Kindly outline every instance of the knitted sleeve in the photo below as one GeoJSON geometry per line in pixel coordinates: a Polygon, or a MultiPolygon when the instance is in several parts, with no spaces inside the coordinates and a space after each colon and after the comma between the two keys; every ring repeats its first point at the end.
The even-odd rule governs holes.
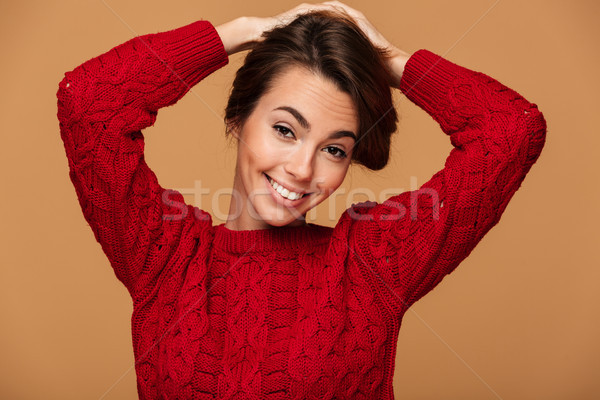
{"type": "Polygon", "coordinates": [[[142,281],[152,281],[176,249],[184,227],[190,223],[191,214],[204,223],[211,224],[210,215],[203,212],[186,213],[187,208],[180,193],[163,189],[159,184],[156,176],[144,161],[144,138],[140,130],[154,124],[158,109],[174,104],[193,86],[212,72],[228,63],[227,55],[214,27],[207,21],[197,21],[188,25],[170,31],[139,36],[127,41],[65,73],[57,91],[60,130],[68,161],[70,178],[75,188],[83,214],[120,280],[133,296],[142,281]]]}
{"type": "Polygon", "coordinates": [[[539,156],[545,142],[546,128],[545,119],[537,107],[512,90],[486,75],[456,65],[426,50],[421,50],[412,55],[406,66],[400,88],[407,97],[436,120],[454,147],[446,159],[444,167],[418,189],[392,197],[381,204],[373,202],[358,203],[349,208],[342,217],[349,222],[350,254],[363,268],[380,292],[404,310],[431,290],[466,258],[481,239],[498,222],[508,203],[539,156]]]}

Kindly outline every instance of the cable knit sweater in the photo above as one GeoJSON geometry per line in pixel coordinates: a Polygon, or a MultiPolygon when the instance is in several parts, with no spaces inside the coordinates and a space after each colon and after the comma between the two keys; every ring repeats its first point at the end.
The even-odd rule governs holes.
{"type": "Polygon", "coordinates": [[[133,298],[132,333],[139,398],[150,399],[393,399],[392,383],[397,338],[403,314],[413,303],[430,291],[470,253],[479,240],[495,225],[544,146],[546,123],[537,106],[488,76],[460,67],[424,49],[409,58],[399,90],[437,121],[454,146],[441,170],[417,190],[391,197],[383,203],[369,202],[354,204],[343,213],[334,228],[313,225],[238,232],[213,224],[210,214],[184,203],[181,193],[163,188],[145,161],[143,129],[154,124],[159,109],[174,104],[202,79],[229,62],[217,32],[209,21],[198,21],[171,31],[136,37],[66,73],[58,88],[58,117],[72,181],[84,215],[119,279],[133,298]]]}

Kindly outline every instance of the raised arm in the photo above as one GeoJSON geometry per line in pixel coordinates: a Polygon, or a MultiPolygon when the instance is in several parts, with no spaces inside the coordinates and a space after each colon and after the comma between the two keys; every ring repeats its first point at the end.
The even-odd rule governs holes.
{"type": "Polygon", "coordinates": [[[163,189],[144,159],[144,139],[141,130],[154,124],[159,108],[174,104],[197,83],[212,72],[228,63],[228,57],[215,28],[207,21],[197,21],[186,26],[166,32],[144,35],[129,40],[65,73],[58,90],[58,117],[70,171],[70,176],[85,218],[112,265],[116,275],[133,296],[147,283],[153,281],[180,243],[183,232],[198,224],[211,225],[210,215],[193,209],[189,206],[183,209],[183,197],[179,193],[163,189]]]}
{"type": "Polygon", "coordinates": [[[461,67],[426,50],[421,50],[412,55],[400,50],[385,39],[361,13],[337,1],[324,3],[350,15],[374,44],[387,50],[392,87],[400,88],[409,99],[435,119],[454,147],[447,158],[444,167],[418,189],[392,197],[381,204],[370,202],[359,203],[346,210],[336,227],[342,236],[348,236],[348,254],[364,271],[380,295],[396,305],[399,310],[405,310],[433,288],[465,259],[488,231],[498,222],[508,203],[539,156],[545,142],[546,124],[543,116],[537,107],[512,90],[486,75],[461,67]]]}
{"type": "Polygon", "coordinates": [[[539,156],[545,142],[546,124],[543,116],[537,107],[512,90],[486,75],[456,65],[426,50],[420,50],[410,57],[403,74],[400,88],[407,97],[435,119],[454,147],[447,158],[444,167],[417,190],[395,196],[380,204],[372,202],[359,203],[348,210],[343,219],[350,221],[350,244],[355,258],[379,278],[383,293],[393,289],[398,306],[405,309],[431,290],[465,258],[488,231],[497,224],[508,203],[539,156]]]}

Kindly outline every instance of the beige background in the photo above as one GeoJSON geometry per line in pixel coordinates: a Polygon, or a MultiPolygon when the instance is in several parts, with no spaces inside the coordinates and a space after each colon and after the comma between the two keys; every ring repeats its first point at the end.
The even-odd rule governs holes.
{"type": "MultiPolygon", "coordinates": [[[[362,10],[390,41],[410,52],[425,47],[459,64],[489,74],[536,103],[545,114],[549,127],[545,150],[497,225],[455,272],[407,313],[400,333],[395,374],[395,393],[397,399],[591,399],[600,397],[599,234],[598,152],[600,147],[598,123],[593,118],[599,105],[598,1],[531,1],[503,0],[406,1],[348,0],[348,4],[362,10]]],[[[240,15],[270,16],[297,4],[291,1],[77,1],[1,1],[0,6],[0,79],[2,210],[0,292],[0,399],[130,399],[137,398],[130,331],[131,304],[125,288],[119,283],[82,215],[71,183],[56,116],[56,90],[64,72],[136,35],[172,29],[205,18],[217,25],[240,15]]],[[[201,83],[175,106],[161,110],[156,125],[146,130],[146,158],[164,186],[182,190],[190,202],[201,200],[201,207],[212,211],[216,223],[222,222],[228,199],[212,204],[218,190],[231,187],[235,151],[223,139],[222,117],[228,88],[242,57],[234,56],[229,65],[201,83]],[[193,197],[196,182],[211,193],[193,197]]],[[[347,203],[368,198],[350,194],[353,189],[370,188],[379,202],[382,191],[415,189],[441,167],[452,146],[432,120],[398,93],[397,102],[402,118],[389,167],[376,174],[353,169],[334,205],[323,204],[316,214],[315,222],[332,227],[347,203]]]]}

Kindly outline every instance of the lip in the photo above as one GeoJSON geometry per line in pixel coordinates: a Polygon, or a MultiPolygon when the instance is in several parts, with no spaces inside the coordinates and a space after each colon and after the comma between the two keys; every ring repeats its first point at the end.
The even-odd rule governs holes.
{"type": "MultiPolygon", "coordinates": [[[[286,207],[297,207],[307,201],[311,197],[311,193],[308,194],[296,200],[287,199],[283,197],[274,189],[269,181],[269,176],[263,173],[264,178],[267,186],[275,202],[276,202],[286,207]]],[[[307,193],[305,192],[296,192],[299,193],[307,193]]]]}
{"type": "Polygon", "coordinates": [[[267,178],[267,179],[270,178],[274,180],[276,182],[281,185],[285,188],[287,188],[290,192],[294,192],[299,193],[303,195],[309,193],[308,191],[299,189],[296,187],[289,185],[285,183],[281,183],[278,181],[269,176],[265,173],[263,174],[268,177],[267,178]]]}

